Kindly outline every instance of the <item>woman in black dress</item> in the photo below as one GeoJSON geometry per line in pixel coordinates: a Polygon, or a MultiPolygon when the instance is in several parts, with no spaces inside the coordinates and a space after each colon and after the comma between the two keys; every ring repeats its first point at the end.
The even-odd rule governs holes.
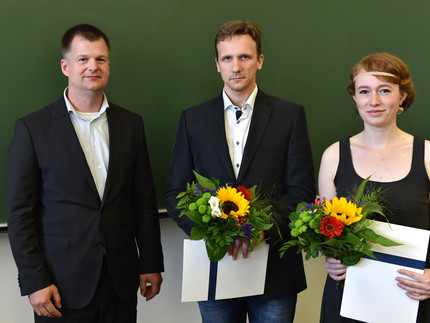
{"type": "MultiPolygon", "coordinates": [[[[346,196],[366,178],[371,175],[369,186],[374,188],[381,187],[384,194],[382,203],[391,207],[389,218],[391,223],[430,230],[430,207],[429,203],[430,189],[430,142],[406,133],[397,127],[397,117],[409,108],[414,101],[415,93],[408,69],[404,62],[397,57],[386,53],[379,53],[366,56],[352,68],[350,75],[351,82],[347,89],[356,103],[358,113],[363,120],[364,128],[362,132],[338,142],[327,148],[322,157],[319,175],[319,196],[329,199],[339,196],[346,196]]],[[[324,291],[321,312],[320,323],[336,323],[359,322],[339,316],[343,289],[340,283],[347,276],[347,268],[338,260],[326,257],[326,266],[328,274],[324,291]]],[[[428,257],[423,275],[404,270],[399,270],[400,277],[396,277],[397,285],[406,291],[404,295],[420,302],[417,322],[430,322],[430,262],[428,257]]]]}

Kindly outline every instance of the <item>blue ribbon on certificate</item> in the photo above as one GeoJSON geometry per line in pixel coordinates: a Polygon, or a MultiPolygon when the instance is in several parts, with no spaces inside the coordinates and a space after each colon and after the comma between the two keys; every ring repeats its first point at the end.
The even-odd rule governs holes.
{"type": "Polygon", "coordinates": [[[208,299],[209,300],[215,300],[216,290],[217,277],[218,267],[218,262],[212,262],[211,260],[210,265],[209,280],[208,299]]]}
{"type": "Polygon", "coordinates": [[[383,262],[401,266],[418,269],[423,270],[424,270],[425,266],[425,261],[418,260],[404,257],[387,254],[378,252],[373,252],[376,258],[376,259],[368,256],[364,256],[364,258],[383,262]]]}

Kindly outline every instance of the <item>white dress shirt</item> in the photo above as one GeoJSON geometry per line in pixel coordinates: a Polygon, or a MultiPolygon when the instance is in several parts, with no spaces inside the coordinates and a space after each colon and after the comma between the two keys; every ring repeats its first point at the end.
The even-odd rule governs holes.
{"type": "Polygon", "coordinates": [[[64,93],[64,97],[71,121],[73,125],[86,159],[88,165],[95,183],[100,199],[102,199],[104,192],[109,160],[109,131],[106,110],[109,106],[106,96],[105,94],[102,105],[99,111],[95,113],[86,113],[77,111],[70,102],[67,97],[67,87],[64,93]]]}
{"type": "Polygon", "coordinates": [[[237,179],[239,172],[242,162],[243,154],[247,139],[250,125],[256,97],[259,88],[256,86],[243,107],[235,106],[223,90],[224,112],[226,135],[231,161],[237,179]],[[238,111],[241,110],[242,114],[239,119],[236,119],[236,111],[238,111]]]}

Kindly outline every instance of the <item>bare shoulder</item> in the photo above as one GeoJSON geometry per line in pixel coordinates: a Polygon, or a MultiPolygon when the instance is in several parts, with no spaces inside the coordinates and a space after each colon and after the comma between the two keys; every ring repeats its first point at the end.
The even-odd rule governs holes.
{"type": "Polygon", "coordinates": [[[322,161],[331,163],[336,162],[335,164],[337,165],[337,161],[339,160],[339,142],[335,142],[327,148],[326,149],[323,154],[322,157],[322,161]]]}

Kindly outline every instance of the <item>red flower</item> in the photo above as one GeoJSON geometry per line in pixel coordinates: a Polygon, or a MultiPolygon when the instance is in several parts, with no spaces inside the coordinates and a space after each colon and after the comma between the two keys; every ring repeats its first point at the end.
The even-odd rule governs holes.
{"type": "Polygon", "coordinates": [[[245,187],[241,185],[240,185],[237,187],[237,191],[242,193],[243,194],[245,199],[249,201],[253,200],[252,199],[252,196],[250,191],[245,187]]]}
{"type": "Polygon", "coordinates": [[[343,233],[344,224],[336,218],[335,217],[327,216],[322,219],[319,227],[321,231],[321,234],[328,236],[331,240],[334,236],[339,236],[343,233]]]}

